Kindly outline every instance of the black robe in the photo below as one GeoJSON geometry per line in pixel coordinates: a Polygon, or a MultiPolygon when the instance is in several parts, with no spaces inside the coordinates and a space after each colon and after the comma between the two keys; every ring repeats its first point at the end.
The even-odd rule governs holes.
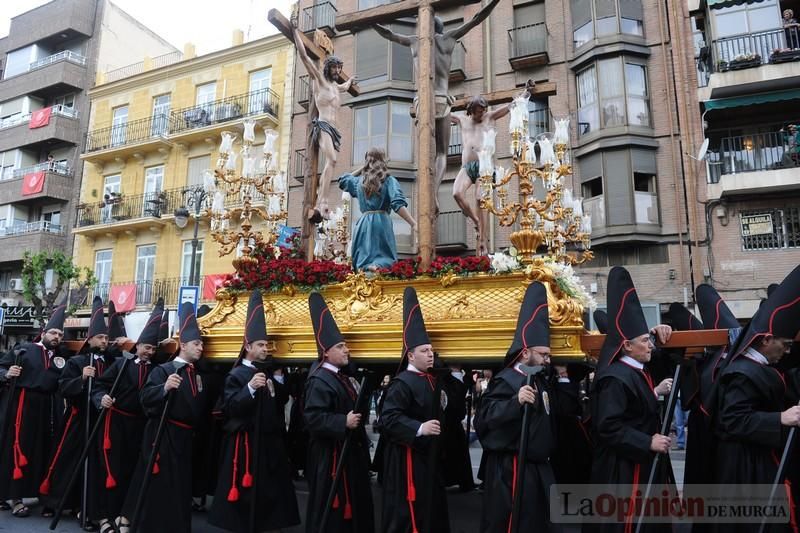
{"type": "MultiPolygon", "coordinates": [[[[63,401],[58,393],[58,380],[62,371],[53,359],[60,354],[49,357],[43,345],[36,342],[19,347],[22,372],[17,380],[14,395],[10,398],[10,381],[6,379],[6,371],[16,362],[13,351],[6,353],[0,362],[0,382],[4,387],[0,408],[0,423],[4,424],[5,432],[4,442],[0,443],[0,500],[38,497],[40,484],[46,473],[56,429],[60,426],[63,413],[63,401]],[[12,450],[17,449],[25,457],[24,466],[19,461],[19,454],[15,463],[12,450]],[[14,478],[15,465],[22,477],[14,478]],[[15,424],[18,417],[21,423],[16,429],[15,424]],[[1,419],[9,412],[9,420],[1,419]],[[9,399],[11,403],[10,410],[8,405],[9,399]]],[[[59,366],[63,359],[57,359],[59,366]]]]}
{"type": "MultiPolygon", "coordinates": [[[[138,521],[140,530],[155,533],[191,533],[191,511],[192,483],[191,460],[193,427],[201,420],[204,412],[205,391],[202,381],[193,369],[184,367],[179,371],[183,379],[179,387],[173,393],[156,462],[138,521]]],[[[137,498],[144,479],[147,462],[152,451],[160,417],[167,400],[164,384],[170,374],[175,373],[178,367],[173,361],[158,366],[151,371],[147,383],[140,393],[140,401],[148,418],[141,443],[141,452],[123,508],[123,515],[132,521],[137,498]]]]}
{"type": "MultiPolygon", "coordinates": [[[[92,384],[101,377],[109,363],[103,358],[95,359],[93,353],[81,353],[68,360],[59,380],[59,391],[66,401],[66,409],[64,420],[52,447],[48,469],[40,488],[42,505],[55,509],[61,500],[65,496],[68,482],[86,443],[87,423],[90,429],[96,421],[98,412],[93,405],[87,413],[87,395],[89,391],[89,379],[84,380],[82,376],[83,368],[92,364],[96,370],[96,378],[92,380],[92,384]]],[[[99,500],[98,495],[105,487],[105,471],[100,461],[100,455],[96,443],[91,443],[87,458],[88,463],[87,516],[91,519],[99,518],[99,500]]],[[[83,475],[81,470],[79,479],[74,484],[66,498],[65,509],[76,508],[81,504],[83,475]]]]}
{"type": "MultiPolygon", "coordinates": [[[[347,434],[346,425],[346,416],[355,406],[356,393],[344,376],[318,365],[309,372],[304,395],[304,421],[309,434],[308,451],[305,474],[309,484],[309,496],[306,517],[306,533],[318,533],[324,509],[336,467],[336,461],[347,434]]],[[[325,529],[325,533],[333,533],[346,531],[356,533],[371,533],[375,531],[374,516],[369,473],[369,442],[362,424],[354,433],[350,443],[347,458],[325,529]]]]}
{"type": "Polygon", "coordinates": [[[386,439],[384,453],[382,519],[381,532],[386,533],[403,533],[415,531],[422,533],[444,533],[449,531],[449,521],[447,501],[440,469],[432,475],[430,469],[430,452],[435,436],[416,436],[421,424],[433,418],[440,397],[435,397],[434,379],[428,375],[405,370],[397,375],[390,384],[386,393],[381,417],[382,437],[386,439]],[[429,515],[432,523],[427,522],[429,515]]]}
{"type": "MultiPolygon", "coordinates": [[[[595,445],[592,467],[592,484],[611,486],[617,485],[631,485],[633,491],[645,491],[655,453],[650,450],[652,436],[660,431],[660,413],[657,399],[654,392],[654,384],[648,374],[621,361],[615,361],[597,377],[591,401],[593,434],[595,445]]],[[[669,461],[662,459],[658,461],[660,466],[655,478],[656,486],[665,487],[671,478],[669,461]]],[[[598,524],[592,529],[598,531],[624,531],[627,523],[636,524],[637,517],[633,515],[627,518],[625,523],[610,522],[598,524]]],[[[648,531],[669,528],[669,523],[647,526],[648,531]]]]}
{"type": "MultiPolygon", "coordinates": [[[[146,421],[143,409],[139,400],[139,393],[146,383],[153,364],[131,360],[127,364],[114,392],[114,406],[106,412],[105,417],[97,436],[97,442],[104,478],[104,489],[98,493],[98,515],[89,517],[93,519],[112,518],[120,515],[141,449],[141,441],[146,421]]],[[[96,408],[100,410],[102,397],[110,393],[114,382],[125,364],[125,359],[118,357],[96,382],[93,392],[93,402],[96,408]]]]}
{"type": "Polygon", "coordinates": [[[584,408],[583,392],[581,392],[582,384],[580,380],[571,380],[567,382],[559,382],[557,386],[558,400],[556,413],[557,427],[557,441],[558,445],[551,457],[551,463],[557,484],[585,484],[590,482],[591,474],[592,449],[590,419],[584,408]]]}
{"type": "Polygon", "coordinates": [[[442,429],[441,464],[445,486],[459,485],[460,489],[464,491],[473,489],[475,485],[474,481],[467,437],[462,422],[466,416],[467,407],[466,403],[467,385],[452,375],[442,377],[442,385],[447,395],[448,401],[447,408],[444,412],[444,417],[442,429]]]}
{"type": "Polygon", "coordinates": [[[290,473],[288,459],[284,445],[285,427],[282,399],[278,393],[273,397],[266,387],[255,393],[261,396],[261,410],[258,449],[255,448],[255,424],[257,397],[251,394],[247,385],[258,370],[245,365],[233,368],[225,380],[222,408],[226,420],[224,441],[217,486],[209,517],[209,523],[229,531],[248,532],[250,511],[253,500],[252,488],[254,480],[258,480],[256,503],[256,531],[274,530],[299,524],[300,520],[294,487],[290,473]],[[258,453],[258,471],[255,471],[255,453],[258,453]]]}
{"type": "MultiPolygon", "coordinates": [[[[773,484],[788,429],[780,423],[781,412],[787,407],[787,389],[784,377],[778,369],[752,360],[742,354],[728,364],[720,377],[721,387],[715,430],[718,441],[716,457],[716,482],[729,487],[747,484],[773,484]]],[[[760,524],[726,524],[726,529],[742,531],[757,531],[760,524]]],[[[794,489],[787,484],[787,493],[794,489]]]]}
{"type": "MultiPolygon", "coordinates": [[[[514,368],[507,368],[500,372],[492,381],[483,396],[475,424],[486,458],[481,526],[481,533],[505,533],[509,528],[513,499],[513,480],[517,479],[521,466],[517,464],[524,409],[516,395],[526,380],[525,375],[514,368]]],[[[525,483],[521,489],[524,503],[521,507],[520,531],[549,530],[559,530],[554,524],[549,524],[549,511],[550,489],[556,482],[549,460],[556,448],[556,429],[555,395],[544,379],[537,377],[535,383],[537,391],[536,402],[530,409],[525,467],[525,483]]]]}

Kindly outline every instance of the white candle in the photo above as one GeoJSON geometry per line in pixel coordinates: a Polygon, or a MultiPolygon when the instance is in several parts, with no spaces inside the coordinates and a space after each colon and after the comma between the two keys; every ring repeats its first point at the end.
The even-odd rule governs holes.
{"type": "Polygon", "coordinates": [[[229,132],[225,131],[226,132],[222,132],[222,140],[220,145],[219,152],[223,154],[230,154],[232,149],[233,143],[236,137],[234,133],[229,132]]]}
{"type": "Polygon", "coordinates": [[[347,191],[343,191],[341,197],[342,201],[344,202],[348,202],[350,201],[352,197],[351,196],[347,191]]]}
{"type": "Polygon", "coordinates": [[[582,232],[591,234],[592,229],[592,225],[591,216],[587,214],[582,216],[582,232]]]}
{"type": "Polygon", "coordinates": [[[555,156],[552,144],[550,140],[545,138],[539,140],[540,154],[540,159],[543,165],[551,164],[555,164],[555,156]]]}
{"type": "Polygon", "coordinates": [[[565,208],[573,208],[573,199],[571,190],[564,188],[562,195],[562,206],[565,208]]]}
{"type": "Polygon", "coordinates": [[[478,151],[479,165],[479,176],[491,176],[493,171],[494,167],[491,154],[484,148],[478,151]]]}
{"type": "Polygon", "coordinates": [[[573,200],[573,210],[575,215],[579,217],[583,216],[582,198],[577,198],[573,200]]]}
{"type": "Polygon", "coordinates": [[[263,154],[272,154],[275,150],[275,146],[278,134],[274,129],[264,128],[265,136],[265,142],[263,148],[263,154]]]}
{"type": "Polygon", "coordinates": [[[482,148],[486,150],[489,153],[490,157],[493,157],[496,151],[496,135],[497,133],[495,129],[491,129],[484,132],[483,137],[483,141],[482,148]]]}
{"type": "Polygon", "coordinates": [[[273,191],[279,193],[285,192],[286,188],[286,178],[284,172],[280,172],[272,178],[273,184],[273,191]]]}
{"type": "Polygon", "coordinates": [[[202,172],[203,178],[203,183],[204,189],[207,193],[211,194],[216,191],[216,181],[214,171],[207,169],[202,172]]]}
{"type": "Polygon", "coordinates": [[[526,145],[525,162],[532,164],[535,164],[536,160],[535,151],[535,144],[529,141],[526,141],[526,145]]]}
{"type": "Polygon", "coordinates": [[[555,119],[555,126],[554,143],[564,145],[568,144],[569,140],[569,118],[564,118],[560,119],[555,119]]]}
{"type": "Polygon", "coordinates": [[[236,157],[235,153],[231,152],[230,152],[228,156],[228,158],[226,162],[225,169],[226,171],[235,172],[236,170],[236,157]]]}
{"type": "Polygon", "coordinates": [[[251,143],[255,141],[255,131],[256,121],[250,118],[246,118],[243,122],[244,129],[243,140],[251,143]]]}

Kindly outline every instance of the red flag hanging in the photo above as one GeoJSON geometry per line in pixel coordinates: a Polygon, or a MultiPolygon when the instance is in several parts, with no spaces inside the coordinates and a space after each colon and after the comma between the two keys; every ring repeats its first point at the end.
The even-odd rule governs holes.
{"type": "Polygon", "coordinates": [[[119,285],[112,285],[110,292],[110,300],[114,302],[117,312],[128,312],[134,310],[136,303],[136,283],[129,283],[131,284],[119,285]]]}
{"type": "Polygon", "coordinates": [[[48,107],[32,112],[29,124],[29,129],[33,129],[45,126],[49,124],[50,117],[52,112],[52,107],[48,107]]]}
{"type": "Polygon", "coordinates": [[[22,195],[25,196],[35,194],[42,192],[45,179],[45,171],[39,171],[30,173],[24,175],[22,187],[22,195]]]}
{"type": "Polygon", "coordinates": [[[203,300],[214,300],[217,290],[222,287],[227,275],[228,274],[210,274],[205,276],[203,288],[203,300]]]}

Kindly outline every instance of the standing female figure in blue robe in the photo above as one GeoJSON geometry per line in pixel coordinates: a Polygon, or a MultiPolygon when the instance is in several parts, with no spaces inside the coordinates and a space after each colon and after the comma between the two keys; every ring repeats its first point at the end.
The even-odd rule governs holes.
{"type": "Polygon", "coordinates": [[[380,268],[387,268],[397,261],[397,247],[389,210],[394,211],[411,226],[412,235],[416,235],[417,224],[407,208],[408,204],[396,178],[388,174],[384,149],[372,147],[365,153],[365,164],[353,173],[340,176],[338,182],[341,189],[358,199],[361,216],[355,226],[352,236],[352,262],[355,270],[376,270],[380,268]]]}

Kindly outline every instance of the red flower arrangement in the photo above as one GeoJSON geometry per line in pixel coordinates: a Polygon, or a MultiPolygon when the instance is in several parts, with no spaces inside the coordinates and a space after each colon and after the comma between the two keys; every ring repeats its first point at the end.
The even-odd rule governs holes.
{"type": "Polygon", "coordinates": [[[378,269],[378,274],[384,279],[406,280],[415,278],[421,274],[420,269],[420,258],[418,257],[412,259],[405,259],[396,261],[391,267],[378,269]]]}
{"type": "Polygon", "coordinates": [[[441,256],[434,259],[426,273],[431,276],[436,277],[442,276],[451,272],[457,275],[464,275],[474,273],[482,273],[491,271],[491,262],[488,256],[449,257],[445,256],[441,256]]]}

